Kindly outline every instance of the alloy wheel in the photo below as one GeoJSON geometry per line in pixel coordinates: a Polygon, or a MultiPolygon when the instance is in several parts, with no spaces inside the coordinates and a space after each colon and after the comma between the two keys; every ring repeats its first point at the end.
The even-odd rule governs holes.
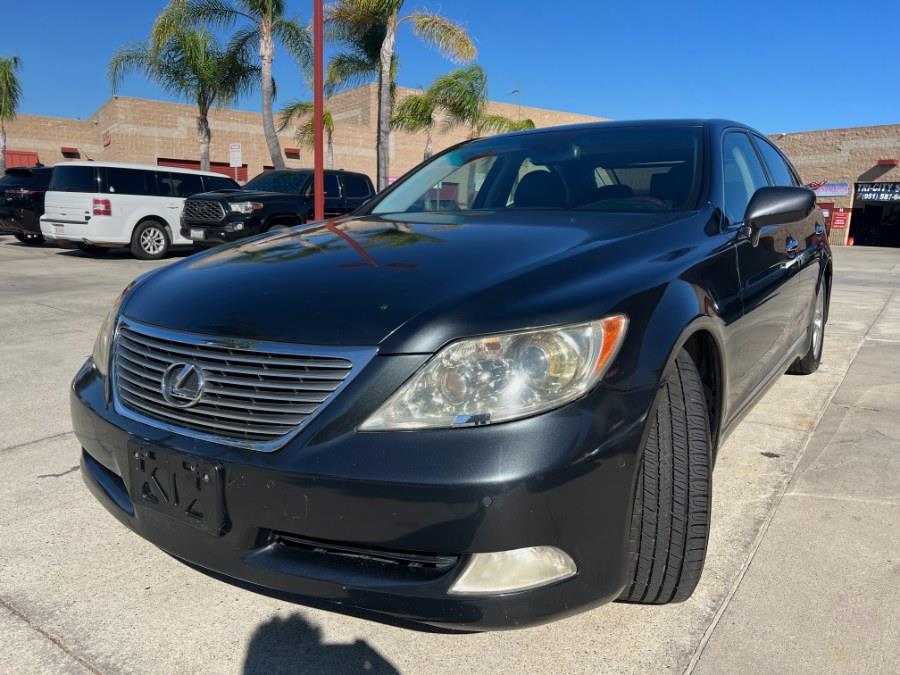
{"type": "Polygon", "coordinates": [[[151,226],[144,229],[140,237],[140,244],[142,249],[149,255],[158,255],[163,252],[165,245],[165,234],[157,227],[151,226]]]}

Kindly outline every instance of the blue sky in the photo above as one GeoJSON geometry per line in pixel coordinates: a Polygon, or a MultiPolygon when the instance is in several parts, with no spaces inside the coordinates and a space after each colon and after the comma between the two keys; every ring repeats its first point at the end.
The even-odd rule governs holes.
{"type": "MultiPolygon", "coordinates": [[[[479,45],[479,60],[489,75],[491,98],[516,102],[507,92],[519,88],[523,104],[625,119],[655,117],[727,117],[746,122],[767,133],[898,122],[900,118],[900,40],[895,39],[900,19],[900,3],[876,0],[855,16],[852,3],[821,0],[814,2],[759,0],[745,2],[673,0],[559,0],[545,3],[534,0],[407,0],[407,10],[428,6],[465,24],[479,45]]],[[[5,1],[0,16],[0,55],[17,54],[23,61],[24,113],[87,118],[111,95],[104,71],[112,51],[128,41],[144,39],[164,0],[33,0],[21,2],[5,1]]],[[[454,67],[433,50],[418,43],[406,25],[398,41],[401,85],[426,86],[432,79],[454,67]]],[[[281,101],[309,95],[287,54],[277,55],[275,72],[281,101]]],[[[132,75],[120,90],[123,95],[167,98],[156,86],[132,75]]],[[[287,0],[290,11],[308,20],[313,9],[309,0],[287,0]]],[[[258,95],[240,101],[240,109],[259,110],[258,95]]]]}

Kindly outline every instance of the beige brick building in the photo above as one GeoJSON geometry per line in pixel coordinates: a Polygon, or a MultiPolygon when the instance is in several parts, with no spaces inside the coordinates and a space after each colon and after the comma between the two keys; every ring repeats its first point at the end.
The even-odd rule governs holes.
{"type": "Polygon", "coordinates": [[[900,124],[779,134],[770,136],[793,161],[803,180],[817,188],[818,202],[827,213],[831,244],[844,245],[851,236],[856,244],[900,246],[900,124]]]}
{"type": "MultiPolygon", "coordinates": [[[[70,158],[137,162],[151,164],[174,162],[186,165],[199,162],[195,108],[189,105],[125,97],[113,97],[86,121],[21,114],[8,127],[9,166],[30,164],[37,160],[48,165],[70,158]]],[[[335,122],[334,142],[334,167],[365,172],[374,179],[376,171],[375,142],[377,99],[377,87],[372,83],[331,96],[325,103],[335,122]]],[[[211,158],[215,169],[228,174],[229,146],[239,142],[245,167],[239,178],[252,177],[272,164],[263,137],[260,114],[225,109],[210,111],[210,123],[212,131],[211,158]]],[[[529,107],[491,102],[490,113],[532,119],[538,127],[599,120],[603,118],[529,107]]],[[[400,176],[422,160],[425,141],[425,135],[394,132],[391,143],[391,176],[400,176]]],[[[288,129],[279,135],[287,167],[311,167],[313,151],[296,140],[294,130],[288,129]]],[[[434,135],[434,151],[466,138],[467,130],[459,128],[449,130],[440,124],[434,135]]],[[[399,88],[399,97],[413,91],[399,88]]]]}

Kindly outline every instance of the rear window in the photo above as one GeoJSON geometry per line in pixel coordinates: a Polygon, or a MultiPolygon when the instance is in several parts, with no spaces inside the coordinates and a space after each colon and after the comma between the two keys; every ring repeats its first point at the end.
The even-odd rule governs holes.
{"type": "Polygon", "coordinates": [[[349,198],[365,198],[371,195],[372,191],[368,180],[362,176],[357,174],[344,174],[343,179],[345,190],[345,196],[349,198]]]}
{"type": "Polygon", "coordinates": [[[51,171],[47,170],[39,171],[33,171],[25,169],[9,169],[6,174],[0,181],[0,185],[4,188],[35,190],[46,190],[49,184],[51,175],[51,171]]]}
{"type": "Polygon", "coordinates": [[[169,174],[160,174],[161,181],[168,187],[163,189],[162,193],[165,196],[172,196],[184,198],[206,191],[203,185],[203,180],[200,174],[174,173],[169,174]]]}
{"type": "Polygon", "coordinates": [[[49,191],[93,193],[99,192],[94,167],[90,166],[76,166],[56,165],[53,171],[49,186],[49,191]]]}
{"type": "Polygon", "coordinates": [[[106,168],[106,183],[104,192],[111,194],[121,194],[145,196],[150,195],[157,196],[156,172],[152,171],[118,168],[106,168]]]}
{"type": "Polygon", "coordinates": [[[225,190],[232,189],[239,189],[239,185],[231,179],[223,176],[204,176],[203,180],[204,180],[207,191],[225,190]]]}
{"type": "Polygon", "coordinates": [[[297,194],[305,185],[311,174],[307,172],[283,171],[271,171],[258,175],[244,186],[244,190],[253,190],[275,192],[291,194],[297,194]]]}

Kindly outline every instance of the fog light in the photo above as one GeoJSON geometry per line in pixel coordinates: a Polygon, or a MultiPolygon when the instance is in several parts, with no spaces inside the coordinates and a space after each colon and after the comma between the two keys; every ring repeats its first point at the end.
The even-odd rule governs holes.
{"type": "Polygon", "coordinates": [[[503,593],[537,588],[575,575],[577,571],[576,565],[566,553],[556,547],[548,546],[538,546],[507,551],[473,554],[463,572],[450,588],[449,593],[463,595],[477,595],[503,593]]]}
{"type": "Polygon", "coordinates": [[[244,225],[243,223],[238,223],[236,225],[235,223],[234,229],[237,231],[241,231],[242,229],[243,231],[244,225]]]}

